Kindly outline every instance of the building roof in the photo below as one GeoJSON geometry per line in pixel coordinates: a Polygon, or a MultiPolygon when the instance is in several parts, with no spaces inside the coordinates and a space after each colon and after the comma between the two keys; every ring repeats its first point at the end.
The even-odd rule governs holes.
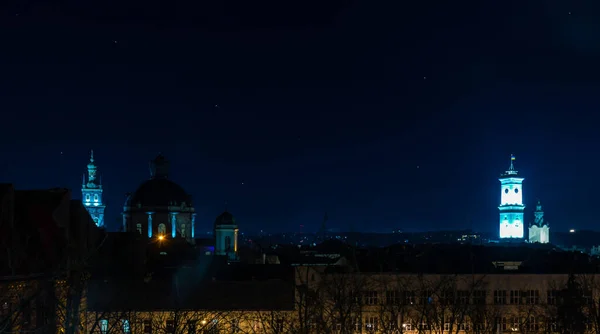
{"type": "MultiPolygon", "coordinates": [[[[212,272],[215,269],[200,265],[191,267],[179,267],[152,273],[143,278],[132,276],[125,276],[91,280],[88,285],[88,309],[96,311],[124,311],[128,310],[145,311],[172,310],[208,310],[213,311],[224,310],[292,310],[294,305],[294,292],[293,273],[286,279],[277,273],[269,273],[263,274],[256,272],[256,265],[252,270],[247,267],[238,268],[247,274],[235,274],[228,270],[221,274],[212,272]]],[[[259,271],[264,271],[270,266],[260,266],[259,271]]]]}
{"type": "Polygon", "coordinates": [[[215,226],[220,225],[236,225],[235,220],[233,216],[230,212],[226,211],[225,211],[219,215],[215,220],[214,224],[215,226]]]}
{"type": "Polygon", "coordinates": [[[136,207],[139,205],[143,207],[180,206],[184,203],[187,205],[191,205],[191,196],[187,194],[183,188],[174,182],[164,178],[155,178],[142,183],[138,188],[128,199],[126,205],[129,206],[136,207]]]}
{"type": "Polygon", "coordinates": [[[552,245],[526,245],[481,246],[469,245],[418,245],[414,246],[402,245],[379,249],[357,250],[355,257],[358,269],[363,272],[429,273],[434,274],[481,274],[504,273],[552,274],[559,274],[575,272],[594,273],[599,272],[600,262],[584,254],[573,252],[566,252],[554,249],[552,245]],[[501,264],[504,263],[519,263],[518,268],[507,270],[501,264]]]}
{"type": "Polygon", "coordinates": [[[157,207],[180,206],[185,203],[188,207],[192,205],[192,200],[190,195],[180,186],[174,182],[168,179],[169,173],[169,161],[160,153],[155,159],[150,162],[150,174],[151,178],[140,185],[134,193],[127,197],[125,205],[133,208],[140,207],[144,208],[153,207],[157,207]]]}

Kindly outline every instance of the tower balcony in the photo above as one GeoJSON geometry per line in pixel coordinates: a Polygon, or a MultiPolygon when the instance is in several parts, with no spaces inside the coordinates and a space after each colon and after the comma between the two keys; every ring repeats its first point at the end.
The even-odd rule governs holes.
{"type": "Polygon", "coordinates": [[[510,204],[506,205],[501,205],[497,208],[501,211],[504,212],[512,212],[510,211],[520,212],[524,211],[525,207],[525,205],[521,204],[510,204]]]}

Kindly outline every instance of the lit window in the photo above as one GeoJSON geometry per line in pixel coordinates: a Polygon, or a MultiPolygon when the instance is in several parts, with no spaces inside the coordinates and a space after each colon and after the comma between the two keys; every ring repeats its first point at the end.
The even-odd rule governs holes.
{"type": "Polygon", "coordinates": [[[90,195],[88,194],[86,194],[85,199],[86,202],[90,202],[90,195]]]}
{"type": "Polygon", "coordinates": [[[368,305],[377,305],[378,303],[378,296],[377,291],[366,291],[365,294],[365,304],[368,305]]]}
{"type": "Polygon", "coordinates": [[[99,199],[98,194],[95,194],[94,197],[94,202],[99,202],[99,199]]]}
{"type": "Polygon", "coordinates": [[[136,229],[139,234],[142,234],[142,225],[141,223],[137,223],[136,225],[136,229]]]}
{"type": "Polygon", "coordinates": [[[166,234],[166,225],[162,223],[158,225],[158,233],[159,235],[163,235],[166,234]]]}
{"type": "Polygon", "coordinates": [[[129,320],[124,319],[120,321],[122,322],[123,333],[131,333],[130,326],[129,320]]]}
{"type": "Polygon", "coordinates": [[[99,321],[99,325],[101,333],[106,334],[108,331],[108,320],[104,319],[102,319],[99,321]]]}

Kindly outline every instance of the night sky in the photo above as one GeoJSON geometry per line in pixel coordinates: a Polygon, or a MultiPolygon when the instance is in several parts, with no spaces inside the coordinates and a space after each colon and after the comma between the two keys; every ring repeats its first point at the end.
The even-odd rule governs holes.
{"type": "Polygon", "coordinates": [[[69,187],[77,199],[90,148],[94,150],[104,185],[108,227],[117,229],[125,196],[149,177],[148,162],[161,152],[171,161],[171,178],[193,196],[199,230],[208,230],[216,216],[227,207],[237,218],[242,231],[300,231],[316,231],[327,211],[329,227],[359,231],[388,231],[394,228],[417,229],[465,228],[496,232],[498,226],[499,174],[509,167],[511,153],[516,154],[516,167],[525,179],[526,222],[532,220],[535,199],[541,200],[553,230],[597,228],[599,152],[600,68],[600,3],[596,1],[513,0],[505,1],[342,1],[249,1],[119,0],[63,1],[7,0],[0,3],[0,107],[2,111],[0,181],[14,183],[18,189],[69,187]]]}

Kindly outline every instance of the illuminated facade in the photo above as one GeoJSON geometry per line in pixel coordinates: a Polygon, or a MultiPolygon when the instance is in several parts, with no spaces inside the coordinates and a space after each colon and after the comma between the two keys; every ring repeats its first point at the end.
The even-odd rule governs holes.
{"type": "Polygon", "coordinates": [[[544,213],[539,199],[534,214],[535,217],[534,222],[529,225],[529,243],[549,243],[549,237],[550,239],[549,230],[549,224],[544,221],[544,213]]]}
{"type": "Polygon", "coordinates": [[[214,226],[215,244],[215,255],[223,256],[227,256],[229,261],[236,261],[238,258],[238,227],[231,213],[225,211],[216,218],[214,226]]]}
{"type": "Polygon", "coordinates": [[[522,185],[524,178],[518,176],[518,172],[514,167],[515,156],[511,155],[510,168],[498,179],[501,183],[501,199],[499,209],[499,217],[500,223],[499,236],[501,239],[520,238],[524,238],[524,212],[525,206],[523,203],[522,185]]]}
{"type": "Polygon", "coordinates": [[[169,179],[169,161],[160,153],[155,159],[150,162],[150,179],[141,184],[136,191],[128,196],[123,208],[123,230],[129,232],[135,232],[150,239],[155,238],[159,240],[181,238],[193,243],[196,215],[192,203],[192,198],[177,184],[169,179]]]}
{"type": "Polygon", "coordinates": [[[101,180],[97,176],[97,167],[95,163],[93,149],[90,153],[90,160],[87,166],[87,178],[84,173],[82,183],[82,201],[90,215],[98,227],[104,227],[104,218],[105,206],[103,202],[103,192],[101,180]]]}

